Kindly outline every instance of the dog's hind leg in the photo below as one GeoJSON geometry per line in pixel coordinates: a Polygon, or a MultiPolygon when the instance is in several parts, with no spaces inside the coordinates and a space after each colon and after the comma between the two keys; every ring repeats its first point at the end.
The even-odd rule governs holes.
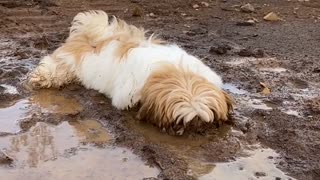
{"type": "Polygon", "coordinates": [[[55,56],[51,55],[47,56],[45,56],[41,61],[39,65],[29,74],[28,81],[28,85],[35,89],[40,88],[51,88],[49,87],[57,88],[70,83],[76,79],[75,72],[72,62],[70,65],[65,59],[60,59],[55,56]]]}

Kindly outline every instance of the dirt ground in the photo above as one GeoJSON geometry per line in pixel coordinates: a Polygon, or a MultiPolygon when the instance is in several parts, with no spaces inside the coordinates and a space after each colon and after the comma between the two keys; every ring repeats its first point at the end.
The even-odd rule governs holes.
{"type": "MultiPolygon", "coordinates": [[[[320,179],[320,11],[320,2],[316,0],[245,0],[209,0],[205,1],[183,0],[120,0],[116,1],[100,0],[35,0],[31,1],[0,0],[0,109],[0,133],[0,142],[6,142],[5,138],[18,136],[35,128],[40,121],[57,127],[66,122],[79,129],[72,122],[79,120],[93,119],[100,123],[110,134],[110,139],[100,141],[92,140],[93,146],[103,150],[105,141],[109,142],[109,146],[129,149],[140,158],[154,169],[158,169],[159,173],[144,169],[140,172],[150,172],[147,176],[151,179],[226,179],[226,174],[238,174],[242,167],[238,169],[227,163],[241,163],[246,168],[250,161],[244,160],[243,152],[248,151],[271,152],[262,160],[253,161],[254,166],[271,167],[270,171],[248,167],[246,179],[290,179],[313,180],[320,179]],[[71,85],[59,90],[30,91],[22,86],[27,74],[39,61],[41,57],[51,52],[63,42],[68,34],[68,28],[72,19],[79,11],[99,9],[123,19],[132,24],[144,27],[167,41],[176,43],[191,53],[203,59],[205,63],[221,74],[226,84],[225,89],[233,95],[237,102],[231,123],[209,129],[203,132],[185,134],[181,137],[174,137],[161,133],[159,129],[135,120],[134,116],[135,112],[121,112],[112,107],[108,98],[92,90],[88,90],[79,85],[71,85]],[[4,124],[1,118],[21,110],[12,105],[29,109],[23,119],[19,121],[19,127],[4,124]],[[270,12],[275,12],[282,20],[274,22],[264,21],[263,17],[270,12]],[[243,12],[240,7],[249,2],[255,9],[250,13],[243,12]],[[6,127],[10,127],[13,131],[7,131],[6,127]],[[251,19],[253,24],[245,22],[251,19]],[[218,170],[226,173],[218,174],[218,170]]],[[[11,157],[0,144],[0,171],[2,175],[6,170],[18,168],[15,158],[11,157]]],[[[77,156],[83,152],[80,148],[70,148],[68,150],[69,156],[77,156]]],[[[133,170],[138,166],[133,162],[129,168],[133,170]]],[[[98,165],[94,165],[98,171],[102,171],[98,165]]]]}

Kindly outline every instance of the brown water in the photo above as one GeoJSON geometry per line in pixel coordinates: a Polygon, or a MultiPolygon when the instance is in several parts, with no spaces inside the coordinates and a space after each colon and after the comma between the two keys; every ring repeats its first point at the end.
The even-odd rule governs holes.
{"type": "Polygon", "coordinates": [[[32,104],[41,107],[41,110],[45,112],[55,113],[64,114],[74,114],[82,110],[83,107],[81,105],[77,100],[71,97],[66,97],[60,92],[56,90],[47,89],[43,89],[39,91],[38,91],[32,96],[29,99],[32,104]]]}
{"type": "Polygon", "coordinates": [[[200,177],[199,180],[259,180],[270,180],[278,178],[283,179],[295,179],[286,175],[286,174],[276,167],[276,163],[279,156],[274,150],[267,148],[257,148],[250,150],[244,150],[244,156],[236,159],[235,161],[219,163],[216,163],[210,172],[200,177]]]}
{"type": "Polygon", "coordinates": [[[141,179],[145,177],[157,177],[158,170],[145,165],[143,161],[127,149],[123,148],[107,146],[103,148],[99,148],[95,146],[87,145],[83,145],[82,142],[91,143],[108,143],[113,137],[96,121],[90,119],[85,121],[79,121],[71,123],[64,122],[57,126],[51,125],[45,123],[39,122],[27,132],[19,135],[0,138],[0,147],[7,155],[13,159],[13,168],[9,167],[0,167],[0,173],[2,178],[13,180],[22,178],[31,179],[77,179],[141,179]]]}
{"type": "MultiPolygon", "coordinates": [[[[94,119],[78,120],[76,119],[70,122],[64,121],[57,125],[48,124],[43,122],[38,122],[32,127],[25,132],[13,135],[9,135],[0,137],[0,151],[14,161],[0,165],[0,179],[16,180],[25,179],[39,180],[42,179],[51,180],[68,179],[72,180],[91,179],[141,179],[145,177],[156,177],[159,173],[158,169],[147,166],[141,159],[126,148],[114,147],[111,144],[113,137],[99,122],[94,119]]],[[[19,121],[26,117],[29,112],[39,111],[44,112],[62,114],[73,114],[82,110],[81,104],[73,98],[67,98],[61,95],[59,91],[51,90],[43,90],[32,97],[11,103],[5,106],[0,109],[0,132],[10,132],[14,133],[20,131],[19,121]]]]}
{"type": "Polygon", "coordinates": [[[10,103],[10,104],[0,106],[0,132],[3,133],[16,133],[20,131],[19,121],[27,116],[28,108],[28,101],[26,100],[21,100],[19,101],[10,103]]]}

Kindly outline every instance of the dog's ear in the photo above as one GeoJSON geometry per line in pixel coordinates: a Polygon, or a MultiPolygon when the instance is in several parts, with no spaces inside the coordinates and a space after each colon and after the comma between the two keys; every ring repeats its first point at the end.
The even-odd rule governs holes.
{"type": "Polygon", "coordinates": [[[228,92],[223,91],[223,93],[225,97],[226,103],[228,108],[228,112],[233,112],[235,104],[235,101],[232,96],[227,93],[228,92]]]}

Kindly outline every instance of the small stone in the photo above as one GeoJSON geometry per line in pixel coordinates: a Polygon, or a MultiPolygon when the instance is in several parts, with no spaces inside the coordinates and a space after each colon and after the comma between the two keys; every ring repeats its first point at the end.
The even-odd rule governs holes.
{"type": "Polygon", "coordinates": [[[202,3],[201,1],[201,5],[205,7],[209,7],[209,3],[203,1],[202,3]]]}
{"type": "Polygon", "coordinates": [[[237,22],[236,25],[239,26],[251,26],[255,25],[255,21],[253,20],[247,20],[249,21],[237,22]]]}
{"type": "Polygon", "coordinates": [[[241,11],[246,13],[250,13],[255,11],[255,8],[249,3],[246,4],[240,7],[241,11]]]}
{"type": "MultiPolygon", "coordinates": [[[[312,71],[313,73],[320,73],[320,68],[316,68],[312,71]]],[[[1,72],[1,71],[0,71],[1,72]]],[[[1,74],[1,73],[0,73],[1,74]]]]}
{"type": "Polygon", "coordinates": [[[4,152],[0,151],[0,164],[11,164],[13,161],[13,159],[6,154],[4,152]]]}
{"type": "Polygon", "coordinates": [[[281,178],[280,177],[276,177],[275,180],[281,180],[281,178]]]}
{"type": "Polygon", "coordinates": [[[247,48],[243,49],[241,49],[238,53],[239,56],[245,57],[249,57],[253,56],[254,53],[249,49],[247,48]]]}
{"type": "Polygon", "coordinates": [[[213,53],[221,55],[226,54],[228,50],[231,50],[231,47],[228,45],[217,45],[219,46],[214,46],[210,47],[209,53],[213,53]]]}
{"type": "Polygon", "coordinates": [[[255,175],[256,177],[260,177],[268,175],[264,172],[256,172],[255,175]]]}
{"type": "Polygon", "coordinates": [[[151,17],[155,17],[155,14],[154,13],[150,13],[149,16],[151,17]]]}
{"type": "Polygon", "coordinates": [[[198,4],[194,4],[192,7],[195,9],[198,9],[200,6],[198,4]]]}
{"type": "Polygon", "coordinates": [[[133,10],[132,16],[139,17],[142,15],[141,9],[137,7],[136,6],[133,10]]]}
{"type": "Polygon", "coordinates": [[[184,33],[189,36],[195,36],[197,34],[193,31],[185,31],[184,33]]]}
{"type": "Polygon", "coordinates": [[[248,48],[243,48],[245,49],[241,49],[237,54],[240,56],[245,57],[252,57],[261,58],[265,56],[265,54],[263,50],[262,49],[258,49],[252,50],[248,48]]]}
{"type": "Polygon", "coordinates": [[[265,56],[265,54],[263,50],[261,49],[257,49],[254,51],[254,55],[253,56],[257,58],[261,58],[265,56]]]}
{"type": "Polygon", "coordinates": [[[272,12],[268,13],[266,16],[265,15],[263,19],[267,21],[277,21],[282,20],[276,13],[272,12]]]}

